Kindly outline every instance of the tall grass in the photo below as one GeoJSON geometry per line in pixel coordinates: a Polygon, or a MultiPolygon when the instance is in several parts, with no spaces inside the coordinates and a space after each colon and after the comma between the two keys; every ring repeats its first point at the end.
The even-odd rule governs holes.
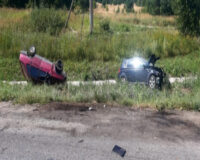
{"type": "MultiPolygon", "coordinates": [[[[82,15],[78,15],[72,14],[70,21],[70,26],[68,30],[55,36],[45,30],[41,32],[31,30],[31,10],[25,14],[19,14],[18,18],[23,16],[23,20],[14,25],[9,25],[6,27],[1,28],[0,37],[0,57],[5,61],[0,68],[2,71],[1,73],[0,79],[22,79],[22,77],[12,76],[13,71],[14,72],[18,73],[19,68],[11,67],[9,61],[13,60],[13,64],[17,64],[20,50],[27,50],[30,46],[35,45],[37,49],[37,53],[53,61],[58,59],[62,59],[66,65],[65,66],[65,70],[69,72],[69,79],[87,79],[88,76],[91,80],[93,71],[99,79],[114,78],[123,58],[131,57],[136,55],[147,57],[151,54],[154,53],[164,59],[162,63],[170,74],[176,76],[191,73],[199,73],[200,69],[197,68],[198,60],[194,61],[192,56],[187,56],[184,59],[183,56],[193,53],[198,56],[200,42],[196,39],[181,36],[174,30],[170,31],[163,29],[142,28],[134,27],[134,23],[132,22],[128,24],[124,22],[118,23],[112,20],[109,20],[109,32],[101,32],[101,23],[103,18],[96,16],[95,19],[95,30],[92,36],[88,36],[89,21],[88,17],[85,16],[82,38],[80,31],[81,19],[82,15]],[[185,65],[181,70],[179,66],[183,57],[185,65]],[[6,77],[1,75],[3,71],[10,75],[6,77]],[[189,67],[193,66],[192,69],[189,67]]],[[[63,19],[66,18],[66,13],[61,10],[51,10],[51,12],[56,12],[55,14],[63,19]]],[[[0,12],[4,13],[6,11],[2,10],[0,12]]]]}
{"type": "Polygon", "coordinates": [[[80,61],[84,60],[93,61],[97,60],[102,61],[115,61],[119,60],[123,58],[133,56],[137,52],[142,55],[147,56],[152,53],[154,53],[158,56],[162,57],[166,57],[183,56],[195,51],[199,50],[199,43],[197,40],[187,37],[183,37],[177,34],[173,34],[163,31],[157,31],[151,30],[141,31],[136,29],[129,33],[118,33],[120,34],[110,33],[98,34],[91,36],[85,36],[81,39],[77,35],[66,33],[57,37],[52,36],[44,33],[30,32],[14,31],[11,29],[2,29],[0,36],[0,56],[9,57],[18,57],[19,51],[22,49],[28,49],[28,47],[34,44],[41,55],[51,59],[63,58],[65,60],[80,61]]]}
{"type": "Polygon", "coordinates": [[[200,110],[200,98],[199,100],[200,92],[200,79],[192,81],[187,81],[182,84],[173,84],[171,89],[165,89],[162,91],[156,90],[152,90],[144,86],[130,83],[124,84],[119,83],[115,85],[106,84],[102,86],[87,85],[75,86],[66,85],[58,86],[49,86],[43,85],[37,86],[29,84],[27,86],[23,86],[17,85],[13,86],[6,84],[1,84],[0,93],[0,101],[7,101],[11,100],[17,103],[48,103],[53,101],[68,102],[85,102],[92,103],[96,102],[98,103],[117,104],[129,106],[140,107],[154,107],[160,110],[167,108],[168,109],[174,109],[174,108],[190,110],[200,110]]]}
{"type": "Polygon", "coordinates": [[[29,15],[30,11],[29,10],[25,10],[19,9],[21,10],[9,8],[0,8],[0,27],[6,27],[10,25],[14,25],[18,23],[22,22],[22,21],[25,16],[29,15]]]}
{"type": "Polygon", "coordinates": [[[173,76],[179,76],[198,75],[200,72],[200,66],[199,68],[200,60],[200,51],[195,51],[197,52],[194,52],[185,56],[177,56],[172,58],[168,58],[162,59],[159,61],[159,65],[163,67],[167,73],[171,74],[173,76]]]}

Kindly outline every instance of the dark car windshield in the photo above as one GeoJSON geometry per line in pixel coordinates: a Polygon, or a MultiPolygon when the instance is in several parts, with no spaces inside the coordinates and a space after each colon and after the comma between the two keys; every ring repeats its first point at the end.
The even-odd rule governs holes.
{"type": "Polygon", "coordinates": [[[128,59],[123,61],[122,68],[137,68],[135,69],[144,68],[142,67],[148,65],[148,61],[140,57],[133,57],[135,58],[128,59]]]}

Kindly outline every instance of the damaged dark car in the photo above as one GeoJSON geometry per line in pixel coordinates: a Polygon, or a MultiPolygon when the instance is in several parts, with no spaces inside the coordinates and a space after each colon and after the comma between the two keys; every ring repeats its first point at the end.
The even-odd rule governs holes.
{"type": "Polygon", "coordinates": [[[149,59],[149,60],[139,57],[135,57],[127,59],[124,59],[118,73],[118,78],[122,81],[134,82],[143,83],[147,85],[152,89],[157,88],[161,89],[163,84],[163,80],[166,75],[163,70],[164,69],[155,66],[156,61],[160,59],[161,58],[154,56],[156,55],[152,55],[149,59]]]}

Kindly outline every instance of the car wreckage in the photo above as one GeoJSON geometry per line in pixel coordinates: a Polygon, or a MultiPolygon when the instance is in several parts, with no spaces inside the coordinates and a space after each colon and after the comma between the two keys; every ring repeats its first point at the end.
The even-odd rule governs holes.
{"type": "Polygon", "coordinates": [[[135,57],[127,59],[124,59],[120,68],[118,72],[118,78],[122,81],[134,82],[143,83],[147,85],[151,88],[153,89],[156,88],[161,88],[163,83],[163,79],[164,79],[166,75],[162,68],[156,67],[155,65],[156,61],[160,59],[161,58],[154,56],[156,55],[151,55],[149,60],[147,60],[141,57],[135,57]]]}
{"type": "Polygon", "coordinates": [[[23,75],[24,75],[26,79],[33,81],[35,83],[45,83],[49,84],[62,83],[66,81],[67,77],[64,71],[63,70],[63,64],[61,60],[59,60],[55,63],[53,63],[46,59],[36,54],[36,49],[33,45],[33,47],[31,47],[29,51],[21,51],[20,54],[19,59],[23,75]]]}

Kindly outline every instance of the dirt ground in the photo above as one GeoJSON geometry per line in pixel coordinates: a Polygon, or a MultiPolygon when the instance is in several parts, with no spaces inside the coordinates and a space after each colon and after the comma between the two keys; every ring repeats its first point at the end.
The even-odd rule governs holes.
{"type": "MultiPolygon", "coordinates": [[[[61,120],[67,122],[73,121],[78,123],[80,122],[85,125],[90,127],[86,133],[96,136],[103,136],[101,135],[110,136],[116,138],[120,137],[126,139],[136,136],[146,139],[151,138],[157,138],[161,140],[174,141],[185,140],[189,140],[200,141],[200,113],[195,112],[179,111],[175,111],[157,112],[156,110],[148,109],[144,109],[124,107],[119,107],[107,106],[103,104],[79,104],[57,103],[52,103],[40,107],[38,111],[38,115],[47,119],[61,120]]],[[[73,133],[77,133],[74,130],[73,133]]]]}
{"type": "MultiPolygon", "coordinates": [[[[10,134],[15,135],[22,136],[41,137],[42,134],[44,137],[53,136],[62,139],[59,143],[64,143],[63,134],[72,140],[73,139],[81,143],[86,139],[88,141],[85,152],[83,152],[83,157],[88,157],[84,154],[88,153],[92,154],[94,150],[88,149],[95,144],[104,146],[106,142],[108,146],[116,143],[120,143],[130,150],[132,150],[140,146],[138,149],[142,149],[146,156],[140,152],[129,151],[129,155],[127,159],[131,159],[138,154],[139,154],[136,159],[151,159],[150,156],[153,159],[174,159],[169,156],[173,155],[179,159],[197,159],[200,155],[200,112],[176,111],[158,112],[152,109],[148,109],[108,106],[104,104],[80,104],[58,103],[54,103],[43,105],[14,105],[10,102],[0,102],[0,137],[10,134]]],[[[104,151],[104,147],[98,151],[99,154],[97,159],[105,159],[104,151]]],[[[10,141],[4,138],[3,142],[12,148],[13,144],[12,145],[8,143],[10,141]]],[[[115,159],[109,151],[108,159],[115,159]]],[[[71,147],[72,151],[76,150],[78,147],[71,147]]],[[[38,146],[41,146],[41,141],[38,140],[38,146]]],[[[2,155],[0,153],[0,159],[2,158],[7,159],[2,155]]],[[[66,140],[68,144],[74,143],[66,140]]],[[[6,148],[0,145],[0,149],[6,148]]],[[[49,143],[52,141],[50,140],[44,143],[49,143]]],[[[11,159],[9,153],[6,155],[11,159]]],[[[29,141],[25,141],[26,146],[29,141]]],[[[58,153],[62,150],[59,150],[55,153],[58,153]]],[[[76,159],[73,155],[72,159],[76,159]]],[[[34,154],[32,159],[35,159],[34,154]]]]}
{"type": "Polygon", "coordinates": [[[151,109],[132,108],[126,107],[120,107],[108,106],[104,104],[84,104],[54,103],[43,105],[26,105],[22,106],[18,105],[14,105],[11,102],[7,103],[0,103],[0,114],[1,118],[11,117],[16,112],[18,113],[18,117],[14,116],[12,121],[16,122],[20,116],[23,117],[29,121],[33,121],[39,119],[41,124],[37,124],[37,120],[35,126],[40,125],[46,129],[55,130],[66,131],[71,133],[75,135],[78,134],[87,134],[95,136],[111,136],[115,138],[121,137],[123,139],[127,139],[131,137],[139,137],[145,139],[157,138],[161,140],[174,141],[186,140],[199,141],[200,139],[200,113],[196,112],[178,111],[179,110],[173,111],[159,112],[155,110],[151,109]],[[63,124],[56,126],[45,122],[49,120],[57,122],[62,122],[63,124]],[[71,123],[70,127],[66,127],[65,123],[71,123]]]}

